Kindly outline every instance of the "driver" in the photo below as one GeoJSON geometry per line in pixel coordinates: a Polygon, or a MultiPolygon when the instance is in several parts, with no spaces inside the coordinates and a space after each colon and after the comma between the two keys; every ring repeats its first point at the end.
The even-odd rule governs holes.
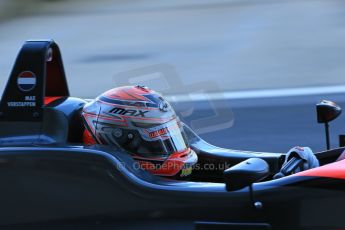
{"type": "MultiPolygon", "coordinates": [[[[198,158],[196,154],[189,146],[183,128],[183,126],[170,104],[158,93],[144,86],[125,86],[112,89],[102,94],[94,100],[86,104],[83,109],[82,114],[85,127],[83,138],[84,144],[99,144],[116,146],[131,155],[142,169],[146,170],[156,175],[175,178],[188,177],[192,172],[192,168],[197,162],[198,158]]],[[[309,147],[293,147],[286,155],[285,161],[279,172],[275,174],[274,179],[276,179],[319,166],[319,162],[309,147]]]]}
{"type": "Polygon", "coordinates": [[[84,106],[82,113],[85,128],[83,139],[85,144],[97,144],[114,145],[131,155],[137,162],[140,167],[156,175],[176,178],[189,176],[191,174],[193,165],[197,162],[197,155],[189,146],[181,123],[174,110],[168,102],[158,93],[144,86],[125,86],[112,89],[102,94],[94,100],[84,106]]]}

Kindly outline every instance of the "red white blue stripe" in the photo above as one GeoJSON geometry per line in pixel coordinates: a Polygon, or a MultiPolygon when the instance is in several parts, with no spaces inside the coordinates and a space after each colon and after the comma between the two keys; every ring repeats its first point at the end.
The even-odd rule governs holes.
{"type": "Polygon", "coordinates": [[[17,79],[17,84],[19,89],[23,91],[31,91],[36,85],[36,78],[35,74],[30,71],[25,71],[21,73],[20,73],[17,79]]]}

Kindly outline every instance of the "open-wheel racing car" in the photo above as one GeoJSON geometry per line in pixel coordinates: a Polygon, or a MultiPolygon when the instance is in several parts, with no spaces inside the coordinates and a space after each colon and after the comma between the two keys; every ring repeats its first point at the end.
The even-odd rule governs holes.
{"type": "MultiPolygon", "coordinates": [[[[19,53],[2,97],[0,108],[0,180],[2,185],[0,191],[0,228],[17,229],[77,229],[267,229],[339,229],[345,226],[345,220],[342,212],[345,206],[345,162],[343,154],[344,148],[331,149],[313,154],[320,166],[298,171],[307,159],[297,154],[287,160],[287,154],[254,152],[225,149],[214,146],[204,141],[186,125],[182,123],[187,141],[191,149],[196,153],[198,160],[198,167],[194,167],[188,179],[175,179],[157,176],[137,166],[135,159],[120,148],[97,144],[84,144],[83,137],[85,130],[81,114],[84,106],[89,101],[70,96],[59,49],[56,43],[51,40],[26,41],[19,53]],[[211,165],[216,166],[211,170],[204,170],[211,165]]],[[[318,105],[318,121],[326,124],[340,114],[340,108],[331,102],[325,101],[318,105]]]]}

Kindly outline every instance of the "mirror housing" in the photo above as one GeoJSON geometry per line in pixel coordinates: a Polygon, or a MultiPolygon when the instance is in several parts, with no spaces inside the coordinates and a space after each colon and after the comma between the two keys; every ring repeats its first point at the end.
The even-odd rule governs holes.
{"type": "Polygon", "coordinates": [[[256,182],[260,181],[265,178],[270,174],[269,166],[265,160],[258,158],[250,158],[240,163],[235,165],[228,169],[224,171],[224,177],[226,185],[226,190],[231,191],[238,190],[251,185],[256,182]]]}
{"type": "Polygon", "coordinates": [[[320,123],[327,123],[335,119],[341,114],[342,110],[340,106],[339,106],[335,103],[331,101],[326,100],[322,100],[321,102],[316,105],[317,115],[317,122],[320,123]]]}

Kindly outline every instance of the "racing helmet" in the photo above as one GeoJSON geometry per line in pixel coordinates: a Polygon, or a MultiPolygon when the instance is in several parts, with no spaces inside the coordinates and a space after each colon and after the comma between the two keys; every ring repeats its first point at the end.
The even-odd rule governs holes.
{"type": "Polygon", "coordinates": [[[86,104],[83,109],[82,115],[86,129],[85,130],[83,139],[85,144],[102,144],[116,146],[128,153],[135,159],[138,166],[156,175],[179,178],[191,175],[193,165],[197,162],[197,155],[189,146],[182,124],[171,105],[158,93],[144,86],[124,86],[111,89],[102,94],[92,101],[86,104]]]}

